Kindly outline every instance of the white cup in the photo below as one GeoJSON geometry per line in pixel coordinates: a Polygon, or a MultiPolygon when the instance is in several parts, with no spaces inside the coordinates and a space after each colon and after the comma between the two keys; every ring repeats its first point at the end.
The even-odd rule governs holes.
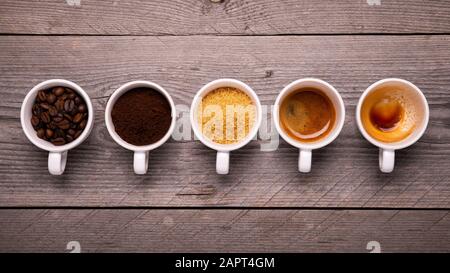
{"type": "Polygon", "coordinates": [[[49,151],[48,162],[48,169],[51,175],[60,175],[64,172],[67,160],[68,150],[73,149],[84,141],[89,135],[93,127],[94,113],[91,101],[88,95],[81,87],[74,83],[63,79],[52,79],[39,83],[29,91],[24,100],[21,109],[21,124],[25,134],[32,143],[43,150],[49,151]],[[36,132],[31,123],[32,111],[32,107],[36,98],[38,91],[58,86],[70,88],[82,96],[86,104],[88,112],[88,117],[86,127],[78,138],[68,144],[57,146],[49,142],[38,137],[36,132]]]}
{"type": "Polygon", "coordinates": [[[417,142],[424,133],[427,127],[429,118],[429,107],[426,98],[419,88],[410,82],[402,79],[390,78],[378,81],[367,88],[360,98],[356,110],[356,118],[358,127],[363,136],[371,143],[379,148],[379,166],[382,173],[389,173],[393,171],[395,163],[395,150],[403,149],[417,142]],[[419,109],[416,110],[421,112],[421,118],[414,130],[409,136],[399,142],[389,143],[383,142],[375,139],[368,134],[362,123],[361,116],[362,105],[367,96],[372,92],[377,89],[390,86],[395,87],[399,87],[403,90],[410,93],[414,98],[418,104],[419,109]]]}
{"type": "Polygon", "coordinates": [[[299,158],[298,167],[300,172],[307,173],[311,171],[312,150],[321,148],[332,142],[340,133],[343,127],[345,119],[345,109],[343,100],[337,90],[332,86],[323,80],[312,78],[303,78],[295,81],[286,86],[277,97],[273,110],[273,117],[276,129],[282,138],[291,145],[299,149],[299,158]],[[313,88],[322,91],[330,100],[336,112],[336,118],[332,129],[328,134],[328,135],[314,142],[301,142],[291,137],[281,128],[279,111],[282,101],[293,92],[303,88],[313,88]]]}
{"type": "Polygon", "coordinates": [[[217,151],[216,166],[216,172],[219,174],[229,174],[229,159],[231,151],[239,149],[249,143],[256,135],[261,124],[262,114],[261,104],[257,95],[249,86],[242,82],[234,79],[219,79],[211,82],[202,87],[197,93],[193,100],[190,111],[190,119],[194,133],[201,142],[208,147],[217,151]],[[251,99],[256,108],[256,118],[250,131],[246,137],[237,143],[229,144],[222,144],[216,143],[203,136],[203,134],[199,125],[196,116],[196,112],[204,96],[208,93],[220,87],[229,87],[236,88],[246,93],[251,99]]]}
{"type": "Polygon", "coordinates": [[[121,146],[129,150],[134,151],[134,159],[133,166],[135,174],[146,174],[148,169],[148,165],[149,151],[156,149],[167,141],[170,137],[175,127],[176,117],[176,109],[173,100],[167,91],[157,84],[147,81],[133,81],[125,84],[118,88],[111,96],[108,101],[105,112],[105,121],[107,129],[112,138],[121,146]],[[159,92],[166,98],[170,105],[171,109],[171,116],[172,120],[169,128],[165,135],[158,141],[152,144],[141,146],[134,145],[127,142],[120,137],[115,130],[111,115],[112,109],[118,98],[128,91],[141,87],[145,87],[150,88],[159,92]]]}

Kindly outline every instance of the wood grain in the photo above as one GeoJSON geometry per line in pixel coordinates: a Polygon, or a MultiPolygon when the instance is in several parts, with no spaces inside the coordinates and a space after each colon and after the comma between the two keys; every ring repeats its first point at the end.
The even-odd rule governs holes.
{"type": "Polygon", "coordinates": [[[341,207],[450,208],[450,92],[450,36],[420,36],[355,36],[295,37],[77,37],[3,36],[0,40],[0,152],[0,206],[248,206],[341,207]],[[313,169],[311,174],[298,174],[297,169],[298,151],[281,140],[278,150],[260,151],[264,140],[255,141],[231,155],[231,175],[221,176],[215,175],[215,153],[197,141],[172,139],[162,147],[151,153],[149,173],[143,177],[132,174],[132,154],[118,146],[108,135],[103,118],[105,105],[110,94],[123,83],[139,79],[151,80],[160,84],[172,94],[176,104],[189,106],[196,91],[209,81],[223,77],[237,78],[249,84],[258,93],[263,104],[271,105],[280,90],[291,81],[308,76],[319,77],[333,84],[342,94],[347,110],[346,122],[342,133],[334,143],[313,153],[313,169]],[[47,175],[47,153],[33,146],[25,137],[20,126],[19,114],[21,103],[26,93],[37,83],[50,78],[64,78],[80,84],[89,94],[93,100],[95,111],[95,128],[87,141],[70,152],[66,173],[59,177],[47,175]],[[357,100],[365,88],[375,81],[387,77],[398,77],[410,80],[422,88],[429,102],[431,111],[430,125],[425,135],[416,145],[398,152],[396,169],[393,174],[381,174],[378,170],[378,150],[362,138],[355,125],[354,113],[357,100]]]}
{"type": "Polygon", "coordinates": [[[382,252],[450,252],[450,246],[450,217],[448,211],[431,211],[365,210],[361,211],[349,210],[157,210],[86,210],[53,210],[0,210],[0,252],[69,252],[66,248],[68,241],[79,241],[82,252],[267,252],[370,252],[366,249],[368,241],[376,241],[380,243],[382,252]]]}
{"type": "Polygon", "coordinates": [[[426,1],[416,0],[380,0],[381,5],[369,5],[367,0],[324,0],[320,1],[294,0],[281,1],[271,0],[250,1],[246,0],[226,0],[221,3],[213,3],[208,0],[174,0],[170,1],[160,0],[147,1],[141,0],[128,1],[112,0],[70,0],[50,1],[28,0],[24,1],[4,0],[0,2],[0,33],[17,34],[79,34],[102,35],[262,35],[297,34],[329,34],[382,33],[450,33],[450,0],[430,0],[426,1]]]}

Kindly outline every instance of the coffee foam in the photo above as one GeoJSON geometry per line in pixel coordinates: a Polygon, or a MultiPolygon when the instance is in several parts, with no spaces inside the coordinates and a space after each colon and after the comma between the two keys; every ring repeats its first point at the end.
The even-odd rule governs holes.
{"type": "Polygon", "coordinates": [[[384,142],[389,142],[389,143],[402,141],[409,137],[414,131],[420,119],[419,115],[420,109],[417,102],[418,100],[413,92],[400,86],[383,86],[372,91],[364,100],[361,111],[361,119],[364,127],[369,135],[378,140],[384,142]],[[401,121],[391,130],[387,131],[383,131],[374,126],[370,120],[370,111],[375,104],[383,98],[388,98],[397,101],[402,108],[402,114],[401,121]]]}

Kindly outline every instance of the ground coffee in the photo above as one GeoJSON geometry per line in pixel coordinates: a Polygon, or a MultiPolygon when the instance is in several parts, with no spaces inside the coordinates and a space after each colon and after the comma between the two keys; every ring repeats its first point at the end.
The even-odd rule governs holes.
{"type": "Polygon", "coordinates": [[[153,89],[144,87],[142,88],[136,88],[129,91],[124,94],[118,99],[113,107],[111,115],[115,130],[120,137],[125,141],[134,145],[140,146],[152,144],[164,137],[170,127],[172,118],[171,107],[164,95],[153,89]]]}

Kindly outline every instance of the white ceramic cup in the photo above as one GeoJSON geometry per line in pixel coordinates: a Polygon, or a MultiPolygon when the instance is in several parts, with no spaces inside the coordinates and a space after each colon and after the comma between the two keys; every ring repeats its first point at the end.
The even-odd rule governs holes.
{"type": "Polygon", "coordinates": [[[129,150],[134,151],[134,159],[133,164],[135,174],[146,174],[148,169],[148,165],[149,151],[156,149],[167,141],[170,137],[175,127],[176,117],[176,109],[173,100],[167,91],[157,84],[147,81],[133,81],[125,84],[118,88],[111,96],[108,101],[105,112],[105,121],[107,129],[112,138],[121,146],[129,150]],[[152,144],[142,146],[138,146],[128,143],[119,136],[115,130],[111,115],[112,109],[118,98],[128,91],[141,87],[145,87],[150,88],[159,92],[166,98],[170,105],[171,109],[171,116],[172,120],[169,128],[165,135],[158,141],[152,144]]]}
{"type": "Polygon", "coordinates": [[[332,142],[340,133],[343,127],[345,119],[345,108],[343,100],[337,90],[332,86],[323,80],[312,78],[303,78],[295,81],[286,86],[277,97],[273,110],[273,117],[276,129],[280,135],[285,141],[299,149],[299,158],[298,167],[300,172],[307,173],[311,171],[312,150],[321,148],[332,142]],[[329,98],[332,103],[336,113],[335,122],[332,129],[328,134],[328,135],[314,142],[301,142],[291,137],[281,128],[279,110],[281,104],[285,98],[295,91],[304,88],[312,88],[320,90],[329,98]]]}
{"type": "Polygon", "coordinates": [[[217,151],[216,166],[216,172],[219,174],[229,174],[229,159],[231,151],[239,149],[249,143],[256,135],[261,124],[262,114],[261,104],[257,95],[248,85],[240,81],[233,79],[219,79],[211,82],[202,87],[197,93],[193,100],[190,111],[190,119],[193,131],[198,139],[206,146],[217,151]],[[222,144],[216,143],[203,136],[200,126],[196,117],[196,113],[203,98],[206,94],[220,87],[229,87],[236,88],[246,93],[251,99],[256,108],[255,120],[251,129],[247,136],[239,142],[231,144],[222,144]]]}
{"type": "Polygon", "coordinates": [[[417,142],[424,133],[427,127],[429,118],[429,107],[426,98],[419,88],[410,82],[402,79],[391,78],[378,81],[367,88],[360,98],[356,110],[356,118],[358,127],[363,136],[371,143],[379,148],[379,166],[382,173],[389,173],[393,171],[395,163],[395,150],[402,149],[407,147],[417,142]],[[406,92],[410,92],[418,104],[419,109],[416,110],[422,113],[420,121],[416,125],[414,131],[407,137],[399,142],[389,143],[383,142],[375,139],[369,135],[362,124],[361,115],[361,110],[363,102],[370,93],[377,89],[390,86],[403,88],[406,92]]]}
{"type": "Polygon", "coordinates": [[[48,169],[51,175],[60,175],[64,172],[67,160],[67,155],[69,150],[74,148],[83,142],[89,135],[93,127],[94,113],[92,103],[88,95],[81,87],[74,83],[63,79],[52,79],[39,83],[29,91],[24,100],[21,109],[21,124],[26,136],[33,144],[42,149],[49,151],[48,164],[48,169]],[[38,91],[58,86],[70,88],[82,96],[86,104],[88,112],[88,120],[85,128],[79,137],[73,141],[67,144],[59,146],[54,145],[50,142],[39,138],[31,123],[32,111],[32,107],[36,98],[38,91]]]}

